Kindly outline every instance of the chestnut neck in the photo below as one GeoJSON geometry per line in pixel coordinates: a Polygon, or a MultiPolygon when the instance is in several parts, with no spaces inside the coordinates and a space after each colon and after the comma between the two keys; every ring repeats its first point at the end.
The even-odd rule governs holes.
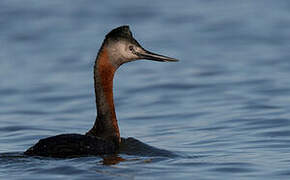
{"type": "Polygon", "coordinates": [[[110,56],[109,56],[107,48],[102,46],[99,52],[95,62],[94,71],[94,84],[96,100],[97,112],[97,117],[93,127],[86,135],[90,135],[100,137],[106,140],[112,140],[119,143],[120,141],[120,135],[115,111],[113,95],[113,82],[115,71],[118,69],[114,66],[110,60],[110,56]]]}

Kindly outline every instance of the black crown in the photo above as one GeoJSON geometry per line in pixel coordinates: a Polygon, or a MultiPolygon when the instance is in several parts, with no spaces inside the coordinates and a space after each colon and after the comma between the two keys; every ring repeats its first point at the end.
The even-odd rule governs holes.
{"type": "Polygon", "coordinates": [[[125,26],[121,26],[114,29],[106,35],[106,38],[110,38],[117,39],[121,38],[130,39],[132,38],[132,34],[128,25],[123,25],[125,26]]]}

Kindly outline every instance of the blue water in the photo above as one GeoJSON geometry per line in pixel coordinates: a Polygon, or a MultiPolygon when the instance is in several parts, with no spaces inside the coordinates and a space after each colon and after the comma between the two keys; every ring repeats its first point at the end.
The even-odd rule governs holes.
{"type": "Polygon", "coordinates": [[[185,1],[93,1],[85,0],[81,1],[55,0],[44,1],[30,0],[0,0],[0,179],[172,179],[289,179],[290,175],[290,50],[290,2],[286,0],[274,1],[267,0],[263,1],[226,1],[191,0],[185,1]],[[180,59],[179,63],[163,63],[142,61],[125,64],[118,71],[115,78],[114,87],[116,109],[122,137],[133,137],[147,144],[176,153],[178,157],[151,157],[120,154],[122,161],[109,164],[101,157],[87,157],[68,159],[38,158],[26,157],[20,154],[41,138],[64,133],[83,133],[92,127],[96,114],[93,84],[93,69],[94,59],[105,35],[111,29],[124,24],[129,24],[136,39],[147,49],[180,59]]]}

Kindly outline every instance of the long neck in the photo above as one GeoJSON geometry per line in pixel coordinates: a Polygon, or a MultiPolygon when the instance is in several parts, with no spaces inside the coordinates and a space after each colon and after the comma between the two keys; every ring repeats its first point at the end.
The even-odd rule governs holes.
{"type": "Polygon", "coordinates": [[[91,135],[101,137],[107,140],[112,140],[120,142],[120,135],[115,112],[113,94],[113,80],[116,68],[110,61],[107,50],[104,46],[100,51],[97,57],[94,68],[94,82],[96,99],[97,111],[98,115],[96,119],[95,123],[93,127],[86,135],[91,135]]]}

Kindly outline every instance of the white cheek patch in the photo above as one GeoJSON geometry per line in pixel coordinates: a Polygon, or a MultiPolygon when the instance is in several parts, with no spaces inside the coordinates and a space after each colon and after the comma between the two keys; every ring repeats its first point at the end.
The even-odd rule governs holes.
{"type": "Polygon", "coordinates": [[[118,51],[118,54],[119,52],[121,56],[125,58],[129,55],[128,54],[126,47],[126,44],[122,43],[117,43],[116,47],[118,51]]]}
{"type": "Polygon", "coordinates": [[[121,57],[125,58],[127,60],[135,59],[137,56],[134,54],[132,52],[128,47],[129,47],[127,43],[125,42],[120,42],[116,44],[114,48],[115,50],[116,48],[116,53],[119,53],[121,57]]]}

